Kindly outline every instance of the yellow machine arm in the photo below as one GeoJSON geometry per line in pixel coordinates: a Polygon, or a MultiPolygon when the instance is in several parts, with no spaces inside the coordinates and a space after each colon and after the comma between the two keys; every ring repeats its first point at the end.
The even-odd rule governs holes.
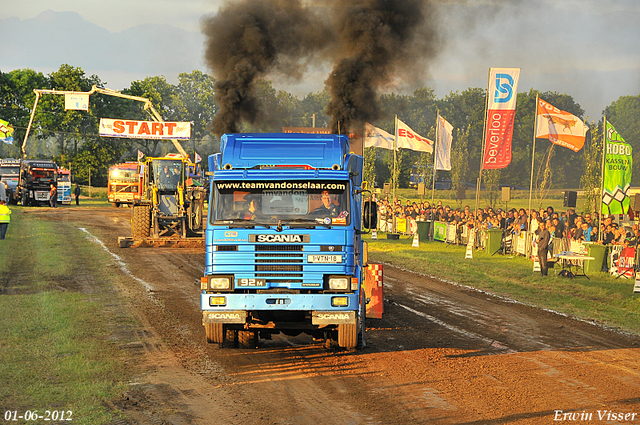
{"type": "MultiPolygon", "coordinates": [[[[115,90],[104,88],[100,88],[93,84],[91,91],[85,92],[70,91],[56,90],[34,89],[36,96],[30,119],[22,145],[22,154],[24,158],[26,158],[26,154],[25,150],[26,144],[30,131],[39,99],[42,94],[78,94],[89,95],[97,93],[143,102],[144,104],[144,108],[151,116],[154,121],[159,122],[165,122],[153,106],[150,99],[142,97],[124,94],[115,90]]],[[[188,158],[188,155],[177,139],[170,139],[178,151],[183,157],[188,158]]]]}

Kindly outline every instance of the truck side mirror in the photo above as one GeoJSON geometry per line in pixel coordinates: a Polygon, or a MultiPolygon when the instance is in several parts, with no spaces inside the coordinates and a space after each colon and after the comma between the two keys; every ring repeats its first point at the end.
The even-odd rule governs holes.
{"type": "Polygon", "coordinates": [[[370,230],[377,228],[377,204],[370,199],[365,202],[364,206],[363,215],[363,227],[370,230]]]}

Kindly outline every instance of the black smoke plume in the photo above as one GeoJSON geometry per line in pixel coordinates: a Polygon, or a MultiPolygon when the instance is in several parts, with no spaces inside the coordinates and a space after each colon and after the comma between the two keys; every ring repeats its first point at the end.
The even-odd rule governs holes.
{"type": "Polygon", "coordinates": [[[241,0],[226,3],[217,14],[203,19],[203,31],[207,38],[206,60],[216,79],[215,97],[218,108],[211,125],[212,132],[219,135],[228,132],[239,132],[241,122],[257,123],[261,119],[260,104],[255,91],[256,80],[276,71],[291,76],[302,76],[310,61],[323,60],[335,64],[326,82],[331,98],[326,114],[332,116],[333,131],[344,133],[361,128],[365,121],[374,121],[379,117],[378,94],[381,89],[407,79],[419,67],[424,74],[423,64],[435,54],[436,33],[433,23],[438,21],[433,15],[430,0],[241,0]]]}
{"type": "Polygon", "coordinates": [[[291,76],[301,76],[312,53],[321,51],[331,39],[331,33],[303,5],[300,0],[242,0],[226,4],[216,15],[206,18],[202,22],[203,31],[207,38],[205,57],[216,78],[215,89],[215,99],[219,109],[215,115],[211,126],[214,133],[219,135],[228,132],[238,132],[242,121],[253,123],[260,121],[259,99],[255,96],[255,81],[271,72],[285,73],[291,76]]]}
{"type": "Polygon", "coordinates": [[[333,132],[359,131],[364,125],[364,121],[374,121],[379,118],[380,113],[377,100],[380,89],[409,76],[428,59],[433,57],[436,51],[436,33],[433,25],[427,25],[435,18],[429,2],[418,0],[357,0],[336,3],[334,18],[339,31],[338,50],[344,53],[325,82],[332,97],[326,112],[333,117],[333,132]]]}

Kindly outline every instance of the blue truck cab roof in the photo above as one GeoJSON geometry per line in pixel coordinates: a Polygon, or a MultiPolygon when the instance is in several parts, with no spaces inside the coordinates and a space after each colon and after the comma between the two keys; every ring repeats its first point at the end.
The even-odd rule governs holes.
{"type": "Polygon", "coordinates": [[[250,169],[262,166],[305,166],[316,169],[322,169],[345,170],[345,158],[349,151],[349,138],[343,135],[323,134],[277,133],[247,133],[245,134],[224,134],[221,139],[221,151],[220,166],[224,169],[250,169]]]}

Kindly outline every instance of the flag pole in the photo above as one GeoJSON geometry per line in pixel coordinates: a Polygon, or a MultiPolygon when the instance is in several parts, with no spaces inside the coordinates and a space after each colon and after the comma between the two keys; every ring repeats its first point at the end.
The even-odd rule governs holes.
{"type": "Polygon", "coordinates": [[[397,163],[397,149],[398,127],[398,118],[395,114],[395,125],[394,138],[393,155],[394,153],[393,161],[394,159],[393,168],[393,185],[392,189],[393,203],[394,207],[392,208],[393,225],[393,232],[391,233],[396,233],[396,223],[395,212],[393,212],[395,208],[396,191],[397,177],[396,169],[397,163]]]}
{"type": "Polygon", "coordinates": [[[479,177],[477,181],[476,193],[475,208],[475,218],[477,218],[478,212],[479,197],[479,193],[481,185],[482,174],[484,161],[486,138],[487,115],[489,99],[489,90],[491,71],[491,67],[488,74],[488,80],[486,93],[485,110],[484,114],[483,135],[482,143],[481,160],[480,168],[479,173],[479,177]]]}
{"type": "MultiPolygon", "coordinates": [[[[533,188],[534,168],[535,151],[536,143],[537,124],[537,120],[538,114],[537,115],[539,95],[540,94],[536,93],[536,98],[534,114],[534,126],[533,133],[532,154],[531,167],[530,188],[528,210],[529,208],[528,221],[528,227],[529,233],[531,229],[532,203],[532,192],[533,188]]],[[[532,238],[530,236],[527,240],[527,249],[530,249],[529,243],[532,242],[532,238]]]]}
{"type": "Polygon", "coordinates": [[[432,192],[431,209],[433,210],[434,197],[435,191],[436,169],[436,159],[438,143],[439,125],[439,111],[437,108],[436,127],[436,139],[434,143],[433,164],[433,169],[432,188],[432,192]]]}
{"type": "Polygon", "coordinates": [[[607,122],[606,115],[604,115],[603,126],[603,148],[602,152],[601,175],[601,182],[598,200],[598,204],[596,206],[596,211],[599,211],[598,230],[598,240],[599,244],[602,240],[602,233],[600,230],[600,225],[604,222],[603,215],[603,204],[602,200],[604,189],[604,181],[606,150],[606,124],[607,122]]]}

